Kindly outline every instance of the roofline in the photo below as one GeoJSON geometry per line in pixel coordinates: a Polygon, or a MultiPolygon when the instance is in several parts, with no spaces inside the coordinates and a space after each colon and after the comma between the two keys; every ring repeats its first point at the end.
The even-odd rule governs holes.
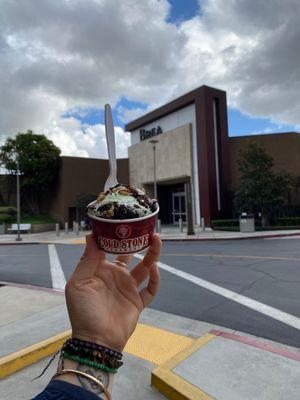
{"type": "Polygon", "coordinates": [[[266,136],[284,135],[290,134],[291,135],[300,135],[300,132],[292,131],[288,131],[290,132],[279,132],[265,133],[249,134],[245,135],[229,136],[229,139],[237,139],[248,138],[252,138],[266,136]]]}
{"type": "Polygon", "coordinates": [[[210,91],[216,94],[215,95],[226,94],[226,92],[222,90],[203,85],[181,96],[158,108],[125,125],[125,131],[132,131],[139,128],[160,118],[173,112],[174,112],[195,102],[196,98],[202,95],[206,91],[210,91]]]}

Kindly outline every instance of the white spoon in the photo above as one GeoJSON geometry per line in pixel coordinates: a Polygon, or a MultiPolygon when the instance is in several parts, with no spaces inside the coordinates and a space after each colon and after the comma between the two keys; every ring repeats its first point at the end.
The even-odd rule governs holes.
{"type": "Polygon", "coordinates": [[[113,120],[112,115],[111,108],[109,104],[105,104],[105,127],[107,146],[108,150],[109,162],[109,175],[107,179],[104,187],[104,191],[106,191],[110,188],[118,184],[117,177],[117,167],[116,158],[115,141],[115,137],[113,120]]]}

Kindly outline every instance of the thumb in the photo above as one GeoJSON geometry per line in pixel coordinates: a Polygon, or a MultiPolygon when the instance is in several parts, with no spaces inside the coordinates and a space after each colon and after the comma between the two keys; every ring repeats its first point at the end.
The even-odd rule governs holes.
{"type": "Polygon", "coordinates": [[[105,253],[99,249],[98,245],[92,233],[91,234],[86,235],[86,247],[84,252],[72,276],[71,281],[75,281],[79,279],[85,279],[89,278],[93,276],[98,265],[98,262],[105,259],[105,253]]]}

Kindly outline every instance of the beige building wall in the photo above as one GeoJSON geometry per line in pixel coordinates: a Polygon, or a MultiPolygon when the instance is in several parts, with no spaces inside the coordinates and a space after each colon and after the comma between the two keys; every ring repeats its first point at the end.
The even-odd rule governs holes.
{"type": "MultiPolygon", "coordinates": [[[[169,181],[186,177],[192,177],[192,165],[191,138],[191,124],[187,124],[168,132],[165,132],[152,138],[160,141],[156,146],[156,174],[158,182],[169,181]]],[[[149,183],[153,183],[154,178],[153,154],[152,144],[148,141],[152,139],[147,139],[128,148],[129,160],[129,167],[130,183],[135,186],[141,187],[149,183]]]]}

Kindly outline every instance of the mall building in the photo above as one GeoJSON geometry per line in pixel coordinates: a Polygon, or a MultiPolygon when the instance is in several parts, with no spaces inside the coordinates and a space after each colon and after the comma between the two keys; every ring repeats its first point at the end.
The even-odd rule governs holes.
{"type": "Polygon", "coordinates": [[[188,229],[192,230],[194,225],[204,224],[209,227],[211,219],[218,219],[224,217],[228,214],[228,192],[230,176],[229,142],[227,124],[227,110],[226,95],[224,91],[205,86],[202,86],[174,100],[126,125],[125,130],[131,132],[131,145],[128,152],[129,160],[129,180],[132,185],[144,187],[147,192],[153,194],[154,172],[156,176],[158,198],[160,206],[160,218],[162,224],[177,224],[180,218],[188,224],[188,229]]]}

